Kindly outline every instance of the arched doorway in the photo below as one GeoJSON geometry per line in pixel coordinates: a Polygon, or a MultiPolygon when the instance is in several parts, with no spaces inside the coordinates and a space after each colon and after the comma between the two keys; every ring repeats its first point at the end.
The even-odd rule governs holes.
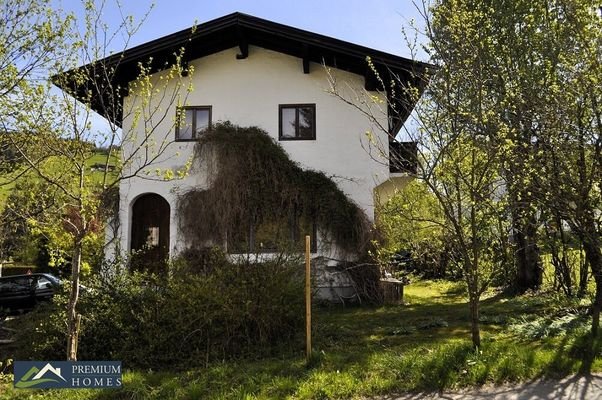
{"type": "Polygon", "coordinates": [[[134,202],[132,207],[131,232],[131,249],[133,253],[131,264],[132,269],[140,270],[162,274],[166,273],[166,264],[169,257],[170,223],[170,205],[161,195],[150,193],[138,197],[134,202]]]}

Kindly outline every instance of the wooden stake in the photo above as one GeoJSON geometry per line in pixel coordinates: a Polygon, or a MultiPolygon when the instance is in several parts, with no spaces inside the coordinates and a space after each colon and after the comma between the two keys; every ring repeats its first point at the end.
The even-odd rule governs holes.
{"type": "Polygon", "coordinates": [[[311,327],[311,263],[310,259],[311,245],[310,236],[306,234],[305,241],[305,289],[306,311],[306,362],[310,363],[312,348],[311,327]]]}

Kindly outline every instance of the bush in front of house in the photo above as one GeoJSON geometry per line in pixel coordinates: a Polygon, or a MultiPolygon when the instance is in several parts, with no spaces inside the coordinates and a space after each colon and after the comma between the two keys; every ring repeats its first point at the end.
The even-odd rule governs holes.
{"type": "MultiPolygon", "coordinates": [[[[260,262],[247,258],[235,264],[218,255],[211,255],[212,268],[197,268],[189,264],[195,260],[175,262],[170,279],[139,273],[122,274],[108,279],[96,279],[82,296],[80,310],[82,321],[78,356],[79,360],[122,360],[125,368],[143,368],[158,369],[196,366],[219,360],[241,357],[258,357],[272,354],[277,349],[302,350],[302,338],[304,315],[303,280],[303,266],[290,257],[278,257],[260,262]],[[189,273],[201,269],[203,273],[189,273]]],[[[54,303],[41,307],[21,318],[15,359],[65,359],[66,306],[67,296],[62,294],[56,296],[54,303]]]]}

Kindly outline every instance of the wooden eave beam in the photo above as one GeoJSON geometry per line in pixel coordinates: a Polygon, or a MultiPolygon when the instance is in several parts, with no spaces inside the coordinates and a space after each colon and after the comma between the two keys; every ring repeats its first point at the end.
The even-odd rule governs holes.
{"type": "Polygon", "coordinates": [[[241,59],[245,59],[248,57],[249,51],[248,39],[246,37],[244,28],[238,26],[236,29],[237,40],[240,52],[240,53],[236,55],[236,59],[240,60],[241,59]]]}
{"type": "Polygon", "coordinates": [[[310,72],[310,66],[309,51],[309,47],[306,43],[303,47],[303,55],[302,59],[303,67],[303,73],[305,74],[309,74],[310,72]]]}

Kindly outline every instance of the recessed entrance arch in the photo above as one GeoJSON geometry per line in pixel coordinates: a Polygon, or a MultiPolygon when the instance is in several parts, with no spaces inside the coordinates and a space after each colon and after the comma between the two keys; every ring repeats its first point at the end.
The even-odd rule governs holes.
{"type": "Polygon", "coordinates": [[[131,264],[132,269],[141,270],[162,274],[166,273],[166,266],[169,255],[170,237],[170,204],[161,196],[154,193],[149,193],[139,196],[133,203],[132,208],[131,231],[131,249],[133,253],[131,264]]]}

